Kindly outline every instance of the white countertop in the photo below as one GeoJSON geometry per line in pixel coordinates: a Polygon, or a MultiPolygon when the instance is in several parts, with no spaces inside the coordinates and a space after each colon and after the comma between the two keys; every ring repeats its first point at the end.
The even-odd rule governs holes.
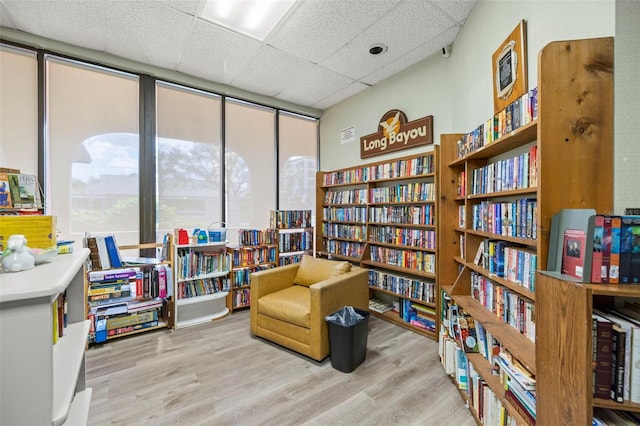
{"type": "Polygon", "coordinates": [[[29,270],[18,272],[0,272],[0,303],[49,296],[55,296],[65,289],[76,274],[78,270],[82,269],[90,251],[86,248],[76,247],[74,253],[57,255],[50,261],[36,266],[29,270]]]}

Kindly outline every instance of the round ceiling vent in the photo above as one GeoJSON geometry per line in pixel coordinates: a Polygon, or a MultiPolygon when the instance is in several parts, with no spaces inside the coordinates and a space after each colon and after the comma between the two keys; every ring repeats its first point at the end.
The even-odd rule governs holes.
{"type": "Polygon", "coordinates": [[[379,43],[372,45],[369,49],[369,53],[373,55],[378,55],[383,53],[387,51],[388,50],[388,46],[384,44],[380,43],[379,43]]]}

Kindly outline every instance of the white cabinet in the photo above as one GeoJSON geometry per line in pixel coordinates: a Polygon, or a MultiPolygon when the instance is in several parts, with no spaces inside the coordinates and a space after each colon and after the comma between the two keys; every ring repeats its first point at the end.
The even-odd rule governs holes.
{"type": "Polygon", "coordinates": [[[209,321],[226,316],[229,312],[226,301],[230,289],[229,274],[231,267],[231,257],[226,251],[226,243],[213,243],[174,245],[175,271],[174,287],[175,305],[175,327],[179,328],[209,321]]]}
{"type": "Polygon", "coordinates": [[[27,271],[0,274],[0,425],[73,425],[86,424],[91,396],[91,388],[85,388],[85,351],[90,322],[84,317],[84,266],[89,253],[89,249],[79,249],[77,253],[60,255],[50,261],[27,271]],[[66,290],[67,300],[67,325],[64,336],[54,345],[53,340],[54,317],[53,301],[66,290]]]}

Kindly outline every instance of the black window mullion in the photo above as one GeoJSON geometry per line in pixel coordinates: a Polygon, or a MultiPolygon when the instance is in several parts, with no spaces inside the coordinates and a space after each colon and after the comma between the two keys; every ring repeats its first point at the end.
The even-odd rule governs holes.
{"type": "MultiPolygon", "coordinates": [[[[156,207],[157,202],[156,189],[157,185],[156,170],[156,107],[155,79],[146,75],[140,75],[139,88],[140,152],[139,161],[139,210],[140,244],[156,242],[156,224],[157,220],[156,207]]],[[[141,256],[154,257],[155,253],[154,249],[141,250],[141,256]]]]}

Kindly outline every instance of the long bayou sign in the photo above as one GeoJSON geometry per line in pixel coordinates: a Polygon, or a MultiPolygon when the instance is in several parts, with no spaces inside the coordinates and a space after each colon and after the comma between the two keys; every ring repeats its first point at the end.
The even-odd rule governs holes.
{"type": "Polygon", "coordinates": [[[383,115],[379,123],[377,132],[361,137],[361,159],[396,151],[412,148],[417,146],[433,144],[433,116],[428,116],[409,122],[404,112],[395,109],[387,112],[383,115]]]}

